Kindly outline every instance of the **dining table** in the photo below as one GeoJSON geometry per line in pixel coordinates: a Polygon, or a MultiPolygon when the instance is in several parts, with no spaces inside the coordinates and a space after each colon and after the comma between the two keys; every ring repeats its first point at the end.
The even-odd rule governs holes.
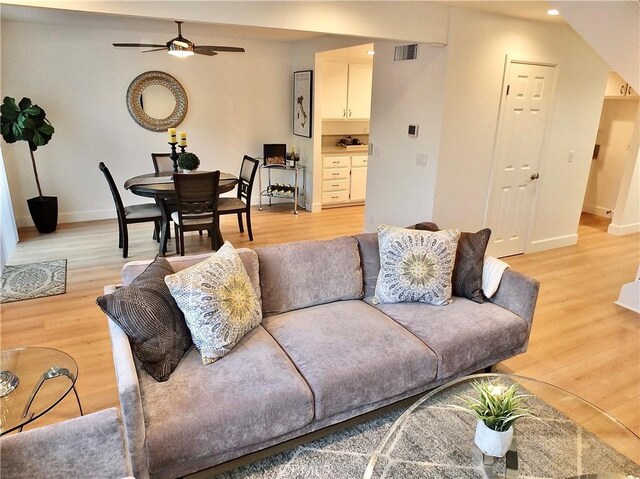
{"type": "MultiPolygon", "coordinates": [[[[148,173],[129,178],[125,181],[124,188],[139,196],[153,198],[160,208],[162,216],[159,247],[159,255],[164,256],[167,251],[167,245],[171,215],[167,204],[167,200],[174,199],[178,200],[173,180],[173,172],[169,171],[160,171],[162,172],[148,173]]],[[[224,172],[220,172],[219,189],[220,194],[233,190],[238,182],[238,178],[233,174],[224,172]]],[[[219,244],[223,244],[222,234],[218,230],[219,244]]],[[[206,173],[207,172],[198,170],[192,174],[206,173]]]]}

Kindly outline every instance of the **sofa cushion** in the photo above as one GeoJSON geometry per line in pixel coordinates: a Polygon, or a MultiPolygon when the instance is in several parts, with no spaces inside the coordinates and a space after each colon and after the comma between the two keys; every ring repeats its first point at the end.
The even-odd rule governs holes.
{"type": "Polygon", "coordinates": [[[166,277],[165,281],[177,303],[184,315],[194,343],[202,355],[202,364],[210,364],[227,354],[246,333],[260,324],[262,317],[261,307],[242,262],[230,242],[226,242],[217,252],[204,261],[166,277]]]}
{"type": "Polygon", "coordinates": [[[451,281],[458,239],[460,234],[459,230],[444,230],[436,232],[421,231],[385,225],[381,225],[378,230],[381,269],[378,278],[373,303],[423,302],[438,305],[446,305],[451,301],[451,281]]]}
{"type": "Polygon", "coordinates": [[[285,312],[320,304],[343,300],[358,299],[363,296],[363,282],[357,241],[351,237],[343,237],[325,241],[306,241],[256,248],[259,260],[260,283],[263,301],[263,311],[265,315],[285,312]]]}
{"type": "MultiPolygon", "coordinates": [[[[483,267],[485,254],[491,233],[491,229],[485,228],[475,233],[461,232],[457,247],[455,263],[452,276],[452,294],[460,297],[464,297],[478,303],[484,303],[483,290],[483,267]]],[[[435,223],[429,222],[415,224],[415,229],[419,230],[434,231],[439,231],[439,227],[435,223]]]]}
{"type": "Polygon", "coordinates": [[[508,310],[489,302],[478,304],[464,298],[456,298],[445,308],[419,303],[409,303],[376,305],[377,309],[392,318],[425,343],[438,355],[438,368],[437,379],[446,378],[458,372],[475,366],[482,367],[494,364],[505,357],[510,351],[522,345],[528,336],[528,325],[523,319],[508,310]]]}
{"type": "Polygon", "coordinates": [[[165,277],[175,272],[164,258],[158,257],[128,285],[117,289],[112,293],[98,297],[96,301],[102,311],[121,327],[130,340],[134,354],[141,362],[144,368],[156,381],[166,381],[193,342],[183,314],[171,294],[164,281],[165,277]]]}
{"type": "Polygon", "coordinates": [[[316,419],[321,419],[393,396],[423,385],[433,380],[436,372],[436,358],[434,353],[419,340],[391,319],[362,301],[345,301],[321,305],[265,318],[262,324],[286,352],[308,383],[314,395],[316,419]]]}
{"type": "MultiPolygon", "coordinates": [[[[257,254],[252,249],[244,248],[238,248],[236,251],[241,259],[257,295],[260,300],[261,297],[258,267],[259,267],[257,254]]],[[[169,263],[175,273],[181,270],[194,265],[210,257],[213,253],[206,253],[204,254],[169,257],[165,258],[169,263]]],[[[143,271],[148,265],[150,261],[132,261],[125,264],[122,269],[121,275],[124,286],[128,284],[143,271]]]]}
{"type": "Polygon", "coordinates": [[[308,424],[313,418],[313,396],[304,380],[276,342],[262,327],[258,326],[244,336],[231,352],[216,362],[205,367],[201,364],[198,351],[194,348],[186,355],[169,380],[161,385],[144,375],[139,378],[146,429],[146,445],[149,457],[149,467],[152,474],[170,468],[172,478],[194,472],[191,463],[197,459],[202,468],[215,465],[202,466],[202,458],[256,443],[284,434],[308,424]]]}
{"type": "Polygon", "coordinates": [[[378,237],[378,233],[365,233],[353,236],[358,242],[359,251],[361,259],[361,268],[363,272],[364,292],[364,297],[370,297],[374,295],[377,280],[380,269],[380,259],[378,237]]]}

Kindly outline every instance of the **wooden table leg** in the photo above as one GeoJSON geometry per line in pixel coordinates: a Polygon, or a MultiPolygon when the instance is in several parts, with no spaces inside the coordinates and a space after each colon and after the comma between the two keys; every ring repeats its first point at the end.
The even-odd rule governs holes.
{"type": "Polygon", "coordinates": [[[167,251],[167,246],[170,220],[168,208],[165,199],[160,198],[156,201],[160,208],[162,216],[162,220],[160,236],[159,249],[159,255],[164,256],[167,251]]]}

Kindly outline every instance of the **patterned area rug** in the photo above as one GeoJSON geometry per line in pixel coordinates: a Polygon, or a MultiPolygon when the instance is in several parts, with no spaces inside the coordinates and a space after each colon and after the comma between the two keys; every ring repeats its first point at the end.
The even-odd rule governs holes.
{"type": "Polygon", "coordinates": [[[0,303],[6,303],[49,296],[63,294],[66,292],[66,273],[67,259],[56,260],[15,266],[5,266],[2,274],[0,286],[0,303]]]}
{"type": "MultiPolygon", "coordinates": [[[[482,466],[482,455],[473,444],[473,435],[456,426],[456,420],[476,422],[474,418],[461,412],[459,418],[439,418],[414,416],[413,420],[419,423],[414,427],[400,428],[400,434],[391,441],[391,449],[383,451],[384,457],[378,466],[385,468],[384,472],[378,471],[374,477],[388,479],[485,479],[489,477],[504,477],[504,459],[498,460],[494,467],[495,476],[487,475],[482,466]],[[442,443],[442,435],[437,430],[444,427],[450,431],[445,442],[459,444],[459,452],[450,457],[451,445],[442,443]]],[[[217,476],[221,479],[362,479],[371,456],[395,421],[405,410],[399,410],[293,449],[217,476]]],[[[518,446],[529,451],[519,455],[519,477],[530,479],[566,478],[601,471],[615,471],[616,475],[603,477],[640,477],[640,466],[631,461],[535,396],[532,404],[548,424],[540,437],[535,437],[536,445],[525,447],[533,434],[527,434],[527,419],[522,419],[517,433],[523,444],[518,446]]],[[[442,404],[451,404],[453,397],[449,394],[443,396],[439,404],[425,412],[429,414],[442,409],[442,404]]]]}

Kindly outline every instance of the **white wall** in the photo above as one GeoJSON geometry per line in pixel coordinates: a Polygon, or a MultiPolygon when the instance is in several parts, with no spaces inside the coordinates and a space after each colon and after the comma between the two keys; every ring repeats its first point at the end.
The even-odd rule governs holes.
{"type": "Polygon", "coordinates": [[[522,20],[456,8],[452,10],[446,83],[446,96],[441,149],[439,161],[433,220],[444,227],[458,227],[464,230],[478,230],[484,224],[500,103],[506,54],[513,59],[554,63],[559,65],[558,95],[547,142],[547,149],[541,163],[536,217],[526,250],[544,249],[575,242],[577,229],[600,114],[608,67],[569,26],[522,20]],[[574,162],[568,162],[570,150],[574,152],[574,162]]]}
{"type": "Polygon", "coordinates": [[[0,275],[5,265],[10,261],[18,241],[18,237],[12,205],[4,164],[4,160],[0,151],[0,275]]]}
{"type": "Polygon", "coordinates": [[[640,232],[640,110],[637,110],[635,126],[626,157],[620,186],[620,190],[616,204],[613,219],[607,231],[612,234],[621,235],[640,232]]]}
{"type": "Polygon", "coordinates": [[[431,218],[440,144],[448,48],[438,48],[420,44],[418,48],[418,59],[414,61],[393,62],[395,42],[376,42],[375,46],[371,117],[369,142],[373,144],[373,153],[369,159],[368,167],[365,227],[366,231],[375,231],[380,223],[406,225],[431,218]],[[419,125],[418,137],[410,137],[407,132],[409,124],[419,125]],[[426,166],[420,166],[415,162],[418,154],[427,155],[426,166]]]}
{"type": "Polygon", "coordinates": [[[601,116],[596,143],[600,145],[598,158],[592,161],[588,184],[582,211],[605,217],[611,217],[611,213],[615,208],[620,188],[621,180],[629,150],[631,138],[634,130],[638,108],[638,100],[628,100],[606,99],[604,103],[601,116]]]}
{"type": "MultiPolygon", "coordinates": [[[[139,73],[159,69],[176,77],[186,90],[189,101],[188,114],[178,130],[188,132],[189,149],[200,156],[202,169],[218,169],[237,174],[243,154],[261,156],[263,143],[291,143],[291,101],[292,75],[291,45],[286,43],[190,36],[195,43],[242,45],[248,51],[243,54],[221,54],[214,57],[196,56],[180,60],[161,52],[143,54],[135,49],[125,50],[112,47],[111,42],[137,41],[137,35],[121,30],[11,22],[2,22],[2,96],[28,97],[44,108],[56,131],[50,143],[35,152],[44,194],[59,196],[59,222],[77,221],[115,216],[114,205],[98,164],[101,160],[110,168],[118,185],[123,185],[126,178],[153,170],[149,153],[168,151],[166,133],[151,132],[137,125],[127,111],[125,96],[129,84],[139,73]]],[[[26,143],[8,145],[1,142],[18,225],[31,224],[25,199],[37,194],[26,143]]],[[[123,201],[128,204],[145,200],[123,191],[123,201]]]]}

